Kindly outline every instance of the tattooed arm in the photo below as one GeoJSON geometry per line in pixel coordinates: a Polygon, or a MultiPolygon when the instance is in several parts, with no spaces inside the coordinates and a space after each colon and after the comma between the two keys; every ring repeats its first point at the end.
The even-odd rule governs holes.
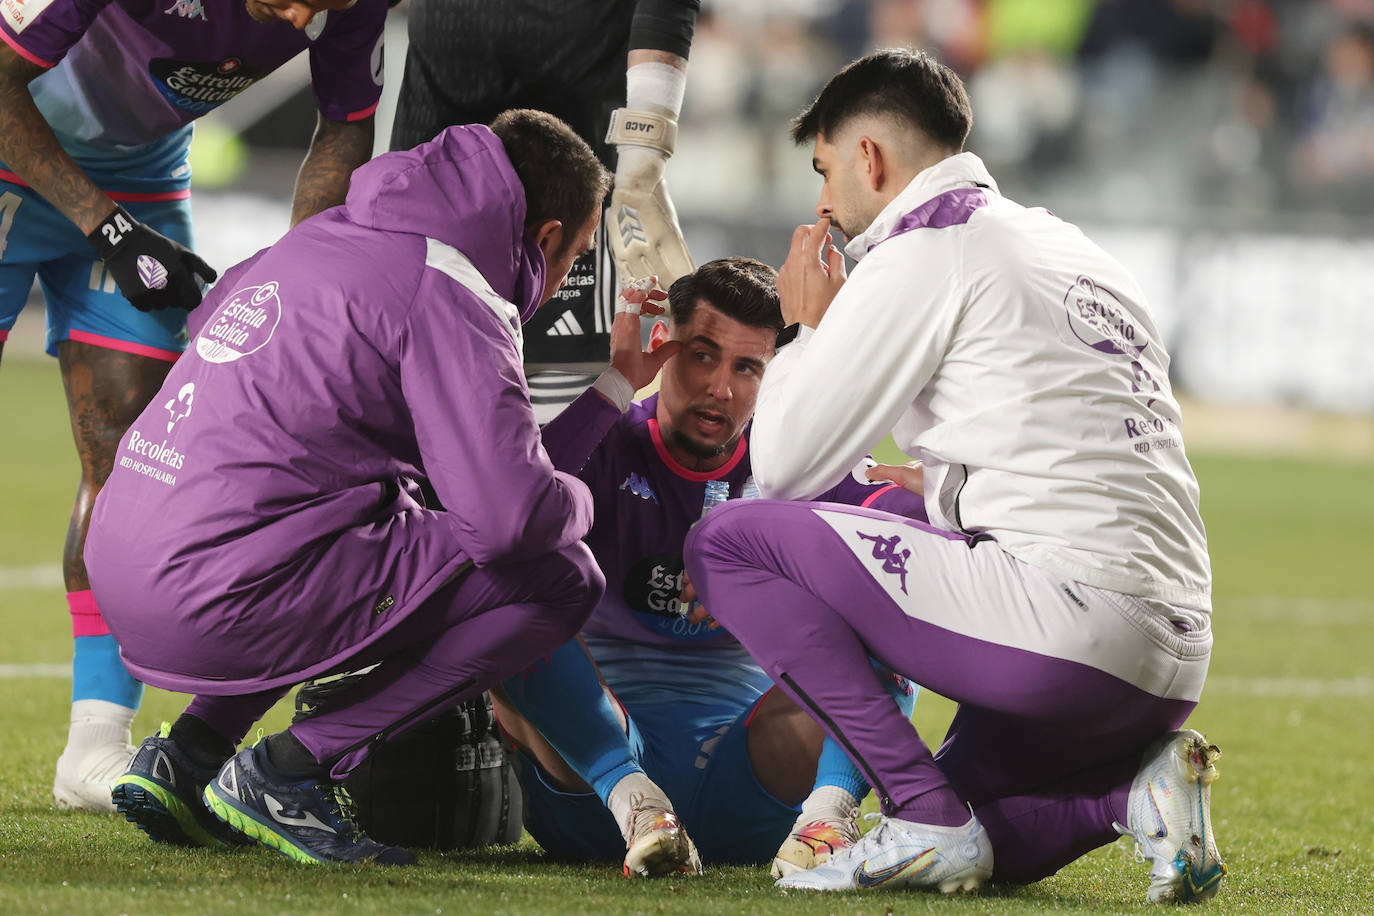
{"type": "Polygon", "coordinates": [[[39,193],[86,234],[91,233],[117,206],[103,193],[61,146],[55,134],[35,105],[27,84],[46,70],[20,57],[8,44],[0,43],[0,161],[39,193]]]}
{"type": "Polygon", "coordinates": [[[309,149],[296,181],[291,220],[292,226],[326,209],[344,203],[352,171],[370,159],[373,145],[375,119],[371,116],[352,122],[341,122],[328,119],[321,114],[309,149]]]}

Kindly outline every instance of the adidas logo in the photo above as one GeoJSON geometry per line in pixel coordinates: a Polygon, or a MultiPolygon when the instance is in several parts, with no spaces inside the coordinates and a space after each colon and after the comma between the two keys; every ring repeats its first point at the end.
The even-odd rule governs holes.
{"type": "Polygon", "coordinates": [[[568,310],[547,329],[546,336],[582,336],[586,333],[574,315],[572,310],[568,310]]]}

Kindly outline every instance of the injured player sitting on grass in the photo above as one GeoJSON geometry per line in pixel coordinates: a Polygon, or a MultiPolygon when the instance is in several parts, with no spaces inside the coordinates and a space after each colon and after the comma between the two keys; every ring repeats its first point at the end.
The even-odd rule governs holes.
{"type": "MultiPolygon", "coordinates": [[[[612,368],[543,430],[544,445],[557,468],[578,474],[592,492],[596,518],[586,539],[610,585],[580,636],[504,683],[494,694],[500,723],[519,748],[528,807],[525,827],[552,857],[574,860],[623,859],[627,877],[696,873],[701,863],[773,863],[778,874],[809,867],[857,840],[857,805],[870,788],[839,747],[780,691],[731,635],[697,612],[688,619],[681,552],[688,529],[714,501],[751,495],[748,435],[757,392],[782,324],[773,269],[749,258],[727,258],[707,263],[670,286],[670,323],[655,325],[649,352],[642,352],[640,312],[661,313],[664,293],[641,280],[624,291],[612,331],[612,368]],[[662,367],[661,391],[632,404],[633,392],[651,382],[662,367]]],[[[823,498],[924,519],[923,499],[890,480],[920,480],[917,469],[880,467],[869,459],[823,498]]],[[[874,674],[909,719],[915,690],[883,668],[874,674]]]]}

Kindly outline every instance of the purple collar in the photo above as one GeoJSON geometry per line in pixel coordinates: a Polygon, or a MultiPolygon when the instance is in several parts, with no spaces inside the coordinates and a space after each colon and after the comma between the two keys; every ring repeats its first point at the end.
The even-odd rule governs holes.
{"type": "Polygon", "coordinates": [[[953,189],[938,195],[903,216],[882,242],[912,230],[922,228],[942,229],[967,223],[973,213],[988,204],[987,196],[981,187],[953,189]]]}

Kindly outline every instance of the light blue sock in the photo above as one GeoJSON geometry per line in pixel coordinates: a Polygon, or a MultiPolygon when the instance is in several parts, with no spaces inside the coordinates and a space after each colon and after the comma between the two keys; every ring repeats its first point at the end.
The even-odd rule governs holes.
{"type": "Polygon", "coordinates": [[[112,634],[97,636],[82,636],[74,638],[72,701],[95,699],[109,702],[133,709],[138,708],[145,686],[129,674],[120,657],[118,644],[112,634]]]}
{"type": "Polygon", "coordinates": [[[579,641],[573,640],[556,650],[550,658],[540,661],[504,682],[502,686],[514,706],[549,742],[571,768],[607,803],[610,791],[624,776],[644,771],[633,759],[628,738],[598,678],[594,665],[579,641]]]}
{"type": "MultiPolygon", "coordinates": [[[[869,791],[868,783],[837,742],[827,735],[818,760],[816,777],[813,790],[828,786],[837,787],[847,792],[857,800],[862,800],[869,791]]],[[[892,696],[905,717],[909,720],[914,710],[917,688],[903,677],[875,660],[869,659],[888,693],[892,696]]]]}

